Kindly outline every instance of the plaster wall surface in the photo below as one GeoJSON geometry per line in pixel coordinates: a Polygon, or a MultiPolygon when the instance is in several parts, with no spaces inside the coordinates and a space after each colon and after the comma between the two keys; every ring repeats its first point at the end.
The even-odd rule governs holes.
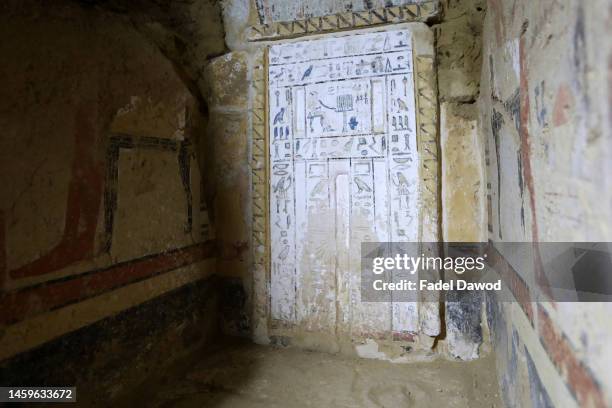
{"type": "MultiPolygon", "coordinates": [[[[609,239],[610,199],[609,135],[610,121],[608,80],[609,43],[597,39],[607,37],[606,20],[609,9],[602,1],[588,4],[549,2],[528,3],[516,0],[512,2],[489,1],[443,2],[444,18],[436,25],[441,123],[443,191],[443,238],[458,241],[605,240],[609,239]],[[486,10],[485,28],[480,27],[486,10]]],[[[586,398],[579,393],[594,393],[593,401],[601,401],[604,386],[600,378],[602,370],[593,368],[585,350],[603,350],[604,328],[601,324],[607,305],[560,305],[550,308],[545,304],[541,312],[543,325],[552,321],[550,326],[537,327],[538,311],[521,310],[532,329],[527,330],[516,305],[495,307],[489,302],[487,311],[495,342],[500,342],[498,328],[511,337],[505,344],[508,352],[524,357],[525,343],[537,351],[522,360],[516,371],[523,379],[507,380],[504,386],[535,389],[535,395],[544,395],[538,384],[548,390],[560,390],[558,403],[586,398]],[[561,344],[578,356],[570,361],[555,361],[552,343],[566,336],[569,340],[561,344]],[[573,375],[585,380],[588,391],[581,391],[567,382],[569,365],[581,366],[573,375]],[[506,312],[508,327],[496,325],[496,310],[506,312]],[[542,384],[537,373],[558,373],[550,376],[542,384]],[[561,309],[569,318],[564,322],[558,318],[561,309]]],[[[247,26],[259,23],[258,13],[248,1],[234,0],[223,3],[227,43],[231,50],[244,52],[250,86],[249,109],[255,109],[254,93],[261,92],[255,73],[262,44],[246,42],[247,26]]],[[[450,354],[472,359],[480,341],[463,344],[463,337],[447,319],[448,349],[464,344],[450,354]]],[[[251,322],[260,342],[286,340],[269,338],[265,322],[255,319],[251,322]]],[[[476,332],[486,329],[479,318],[473,320],[476,332]]],[[[266,309],[266,302],[253,299],[255,308],[266,309]]],[[[257,287],[257,277],[246,275],[257,287]]],[[[252,129],[247,129],[247,139],[253,138],[252,129]]],[[[463,312],[457,315],[463,322],[463,312]]],[[[479,313],[480,307],[470,313],[479,313]]]]}
{"type": "MultiPolygon", "coordinates": [[[[4,84],[0,93],[1,127],[6,130],[0,137],[0,285],[0,376],[4,384],[26,381],[29,375],[55,383],[70,383],[70,375],[86,366],[107,379],[105,369],[127,352],[138,368],[162,366],[164,359],[155,357],[164,355],[170,360],[183,350],[201,345],[214,330],[204,311],[214,308],[202,300],[208,284],[197,286],[214,273],[214,249],[200,167],[196,151],[204,121],[198,101],[182,75],[155,45],[120,15],[66,1],[56,1],[52,7],[39,1],[3,2],[0,20],[0,50],[5,57],[0,72],[4,84]],[[170,298],[179,291],[195,303],[188,307],[170,298]],[[158,311],[156,302],[167,305],[167,318],[147,318],[158,311]],[[129,338],[149,344],[149,349],[127,346],[129,338]],[[72,348],[84,351],[86,364],[68,352],[72,348]],[[86,340],[96,332],[100,343],[86,340]],[[65,358],[59,367],[55,358],[65,358]]],[[[109,383],[84,375],[78,379],[83,390],[107,387],[109,383]]],[[[138,374],[124,365],[114,372],[128,385],[138,374]]],[[[120,381],[110,393],[120,392],[120,381]]]]}
{"type": "MultiPolygon", "coordinates": [[[[612,215],[611,194],[610,60],[611,56],[610,29],[611,8],[609,2],[502,1],[490,0],[483,33],[483,65],[479,106],[480,114],[479,125],[486,141],[488,224],[489,239],[496,242],[609,241],[612,215]]],[[[495,299],[489,299],[487,308],[505,401],[508,406],[580,406],[603,407],[612,405],[612,386],[609,368],[612,361],[610,346],[609,303],[559,303],[545,299],[539,303],[531,303],[539,285],[538,281],[523,275],[523,289],[513,287],[513,293],[520,302],[495,304],[495,299]]],[[[511,270],[521,277],[521,259],[503,253],[511,270]]]]}
{"type": "MultiPolygon", "coordinates": [[[[353,330],[364,337],[349,349],[361,356],[408,362],[406,343],[423,347],[418,358],[431,359],[441,352],[466,361],[487,354],[486,329],[490,329],[505,402],[509,406],[607,406],[612,404],[610,376],[609,304],[531,303],[530,280],[515,294],[521,302],[509,304],[487,298],[487,326],[482,320],[481,299],[447,298],[445,335],[431,352],[439,327],[422,337],[417,333],[429,319],[409,303],[405,309],[376,305],[369,310],[356,310],[351,294],[331,270],[347,271],[358,257],[351,243],[374,238],[382,240],[421,239],[409,219],[419,214],[406,212],[396,226],[386,220],[414,191],[415,173],[393,176],[391,154],[378,156],[376,148],[414,145],[414,91],[383,59],[359,60],[350,49],[376,48],[374,39],[347,46],[338,33],[328,37],[335,57],[328,62],[376,70],[340,83],[341,76],[308,82],[322,72],[312,55],[296,62],[294,77],[279,56],[294,58],[299,44],[310,53],[322,51],[308,41],[246,42],[248,26],[391,6],[374,2],[308,2],[227,0],[222,3],[228,52],[222,43],[216,5],[211,2],[138,3],[104,2],[89,8],[58,0],[53,9],[31,0],[3,4],[0,38],[18,37],[21,41],[2,41],[0,53],[10,57],[0,69],[7,86],[0,92],[1,142],[0,251],[0,375],[22,361],[32,362],[45,351],[84,347],[82,339],[103,331],[106,342],[89,357],[94,367],[107,367],[111,351],[121,355],[113,337],[147,333],[153,347],[138,356],[134,373],[155,355],[201,344],[215,328],[206,314],[216,309],[207,278],[216,270],[223,279],[225,329],[235,334],[252,335],[257,342],[338,351],[344,347],[337,332],[353,330]],[[291,175],[270,174],[271,209],[281,208],[283,199],[306,204],[289,212],[293,219],[273,219],[263,228],[255,216],[266,202],[253,187],[267,156],[275,167],[284,152],[291,158],[291,175]],[[255,237],[269,231],[273,244],[272,259],[283,259],[297,281],[281,282],[285,270],[270,279],[255,261],[261,244],[255,237]],[[166,305],[172,310],[158,326],[137,325],[137,309],[153,315],[166,305]],[[293,231],[295,251],[284,253],[284,235],[293,231]],[[171,295],[178,293],[194,301],[189,308],[171,295]],[[304,327],[292,332],[282,323],[299,321],[304,327]],[[389,199],[383,215],[377,219],[377,203],[389,199]],[[268,125],[271,145],[259,144],[268,125]],[[367,149],[350,144],[366,135],[367,149]],[[370,99],[360,111],[356,100],[364,95],[370,99]],[[309,175],[333,175],[310,183],[309,175]],[[372,179],[357,169],[367,163],[372,179]],[[323,165],[323,173],[310,172],[312,165],[323,165]],[[307,149],[297,141],[318,142],[307,149]]],[[[473,0],[462,2],[443,0],[444,17],[432,27],[436,34],[442,182],[442,238],[448,241],[609,241],[612,206],[610,40],[611,7],[603,0],[587,2],[473,0]]],[[[420,23],[386,28],[415,30],[415,51],[433,58],[433,32],[420,23]]],[[[508,264],[520,276],[520,261],[504,253],[508,264]]],[[[380,57],[390,53],[382,39],[380,57]]],[[[407,64],[401,75],[414,74],[407,64]]]]}
{"type": "MultiPolygon", "coordinates": [[[[480,73],[482,61],[482,24],[487,2],[481,0],[459,1],[448,0],[441,2],[444,17],[435,25],[438,84],[440,107],[441,185],[442,238],[444,242],[483,242],[487,240],[485,199],[486,189],[486,177],[484,169],[484,141],[478,126],[478,108],[475,103],[480,91],[480,73]]],[[[446,337],[441,343],[452,357],[466,360],[474,359],[488,353],[488,346],[481,297],[447,292],[445,308],[446,337]]]]}

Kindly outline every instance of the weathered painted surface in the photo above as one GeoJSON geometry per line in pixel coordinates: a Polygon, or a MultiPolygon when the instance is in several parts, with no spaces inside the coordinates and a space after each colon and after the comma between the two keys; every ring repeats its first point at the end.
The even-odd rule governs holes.
{"type": "Polygon", "coordinates": [[[329,1],[291,0],[255,0],[260,23],[282,22],[306,19],[313,17],[318,17],[350,11],[359,12],[380,8],[413,4],[418,4],[429,2],[429,0],[375,0],[371,1],[355,0],[329,1]]]}
{"type": "MultiPolygon", "coordinates": [[[[611,126],[610,105],[611,8],[608,1],[569,1],[561,3],[551,0],[535,2],[522,0],[508,1],[490,0],[483,33],[483,66],[479,107],[481,129],[486,139],[489,239],[493,241],[579,241],[610,241],[612,228],[611,126]]],[[[490,304],[488,308],[499,372],[505,400],[509,406],[535,405],[606,407],[612,405],[612,378],[609,374],[612,358],[610,346],[609,303],[556,303],[544,297],[544,302],[536,303],[535,295],[547,277],[542,273],[534,279],[522,273],[525,260],[511,254],[497,254],[496,268],[514,279],[510,289],[518,303],[490,304]]],[[[536,253],[536,263],[547,255],[536,253]]]]}
{"type": "MultiPolygon", "coordinates": [[[[204,279],[166,293],[160,293],[155,299],[148,299],[135,307],[117,308],[114,314],[101,316],[88,324],[54,339],[26,353],[22,353],[0,362],[0,381],[7,386],[29,384],[74,384],[79,390],[79,403],[88,406],[96,406],[101,401],[108,401],[123,394],[130,394],[143,380],[143,371],[165,372],[170,360],[196,350],[201,350],[202,346],[215,340],[219,331],[217,321],[209,316],[218,314],[219,288],[215,279],[204,279]]],[[[163,280],[149,279],[139,289],[132,285],[127,292],[137,299],[147,292],[146,285],[164,285],[163,280]]],[[[83,306],[69,308],[71,313],[61,313],[64,319],[81,319],[83,306]]],[[[115,301],[110,295],[103,300],[109,304],[115,301]]],[[[100,309],[99,305],[89,304],[89,310],[100,309]]]]}
{"type": "MultiPolygon", "coordinates": [[[[246,34],[248,41],[258,41],[264,39],[273,39],[288,38],[370,26],[399,23],[431,21],[439,16],[439,0],[419,1],[386,1],[384,5],[379,1],[347,2],[344,8],[340,3],[328,2],[270,0],[263,0],[257,3],[258,7],[257,13],[259,17],[258,22],[254,24],[251,17],[252,25],[246,34]],[[281,15],[275,11],[281,9],[281,15]],[[403,5],[393,5],[397,3],[403,5]],[[276,13],[276,17],[271,16],[276,13]]],[[[237,15],[235,7],[238,2],[247,0],[233,0],[229,2],[232,15],[237,15]]],[[[233,37],[236,33],[233,26],[228,36],[233,37]]]]}
{"type": "Polygon", "coordinates": [[[416,241],[419,237],[419,175],[416,148],[415,104],[411,32],[401,30],[290,43],[271,47],[269,75],[270,193],[271,265],[271,315],[273,319],[295,323],[309,330],[352,332],[357,335],[370,335],[390,332],[411,333],[418,331],[417,305],[413,303],[382,304],[364,304],[359,301],[360,243],[370,241],[416,241]]]}
{"type": "MultiPolygon", "coordinates": [[[[10,362],[63,361],[72,363],[69,346],[60,350],[47,348],[48,342],[62,343],[64,335],[86,327],[213,275],[216,248],[211,240],[207,207],[204,203],[201,172],[195,146],[202,117],[198,102],[177,69],[162,52],[116,14],[68,1],[58,1],[55,8],[36,0],[2,2],[0,17],[2,36],[16,41],[1,41],[0,49],[6,60],[0,69],[2,78],[10,78],[0,90],[1,127],[6,130],[0,137],[0,303],[0,360],[5,378],[11,374],[10,362]]],[[[120,334],[147,343],[171,360],[182,346],[180,331],[192,326],[179,307],[172,327],[160,318],[140,332],[135,324],[120,334]],[[177,340],[163,343],[162,338],[177,340]]],[[[96,350],[126,352],[125,343],[105,338],[96,350]]],[[[99,353],[95,369],[112,367],[113,352],[99,353]]],[[[89,353],[94,353],[93,341],[82,343],[89,353]]],[[[119,392],[124,376],[117,372],[123,379],[112,385],[119,392]]],[[[146,367],[139,358],[140,376],[146,367]]],[[[106,326],[112,334],[112,322],[106,326]]]]}
{"type": "MultiPolygon", "coordinates": [[[[475,103],[479,92],[482,48],[481,33],[486,0],[441,0],[445,18],[434,28],[437,34],[437,48],[440,109],[441,171],[442,215],[442,237],[445,242],[481,242],[487,239],[486,226],[485,185],[484,158],[482,137],[478,127],[478,109],[475,103]]],[[[467,360],[479,357],[486,346],[481,347],[484,339],[481,318],[481,297],[470,294],[446,292],[445,302],[446,339],[442,342],[452,357],[467,360]]]]}
{"type": "Polygon", "coordinates": [[[444,103],[441,107],[441,139],[442,153],[444,158],[442,175],[443,219],[442,231],[445,242],[481,242],[486,240],[485,211],[485,183],[484,166],[482,154],[483,148],[478,132],[477,115],[476,107],[472,104],[464,104],[444,103]]]}
{"type": "Polygon", "coordinates": [[[241,285],[246,297],[242,303],[242,311],[224,314],[225,327],[232,334],[245,335],[249,330],[249,321],[241,315],[247,315],[251,305],[251,280],[248,274],[249,267],[250,229],[249,172],[248,161],[249,137],[248,139],[249,109],[248,55],[243,52],[234,52],[212,59],[206,66],[203,79],[206,99],[211,116],[206,131],[207,132],[199,151],[205,155],[206,172],[215,176],[208,178],[208,190],[212,192],[210,200],[213,208],[215,224],[221,227],[215,231],[215,239],[219,250],[217,264],[219,275],[228,279],[227,283],[230,288],[241,285]]]}
{"type": "MultiPolygon", "coordinates": [[[[474,104],[465,104],[444,102],[441,106],[442,188],[442,228],[444,242],[482,242],[486,240],[485,181],[482,156],[482,146],[477,129],[477,112],[474,104]]],[[[483,339],[481,324],[481,296],[471,293],[452,293],[446,292],[446,344],[449,352],[453,357],[469,360],[479,357],[479,349],[483,339]]]]}
{"type": "Polygon", "coordinates": [[[439,96],[441,103],[450,102],[472,103],[478,98],[482,63],[482,25],[486,7],[486,0],[441,0],[441,6],[444,17],[440,23],[434,26],[437,36],[437,43],[436,50],[438,61],[439,96]]]}

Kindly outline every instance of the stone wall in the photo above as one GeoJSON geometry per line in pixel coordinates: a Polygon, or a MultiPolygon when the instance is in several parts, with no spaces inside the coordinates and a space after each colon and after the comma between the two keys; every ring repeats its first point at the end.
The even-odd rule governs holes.
{"type": "MultiPolygon", "coordinates": [[[[441,181],[442,240],[446,242],[481,242],[486,240],[485,219],[486,215],[483,140],[478,128],[478,110],[475,102],[479,95],[482,39],[482,24],[486,7],[485,0],[456,1],[446,0],[441,2],[444,15],[440,23],[434,26],[437,40],[437,66],[440,109],[441,181]]],[[[442,343],[452,357],[468,360],[480,357],[485,342],[482,318],[482,298],[470,295],[464,296],[459,292],[447,293],[445,311],[446,337],[442,343]]]]}
{"type": "Polygon", "coordinates": [[[244,52],[234,52],[212,59],[204,70],[206,81],[204,88],[210,114],[210,121],[206,130],[208,145],[203,149],[211,153],[207,171],[215,177],[212,197],[213,217],[219,228],[215,231],[219,252],[217,267],[220,276],[224,278],[229,288],[234,287],[234,295],[229,297],[227,307],[235,312],[228,315],[224,314],[225,329],[234,334],[244,335],[249,333],[249,322],[248,313],[251,297],[247,295],[251,287],[251,280],[248,275],[250,256],[250,216],[251,212],[249,158],[250,141],[248,137],[250,119],[248,107],[249,103],[249,55],[244,52]]]}
{"type": "MultiPolygon", "coordinates": [[[[610,178],[600,176],[610,173],[609,118],[608,81],[608,45],[596,41],[597,36],[603,38],[608,9],[602,5],[578,6],[577,2],[565,5],[553,2],[450,1],[441,2],[442,15],[433,19],[436,34],[441,148],[443,238],[447,241],[605,240],[609,238],[610,178]]],[[[526,316],[536,316],[538,311],[521,314],[519,304],[497,304],[489,300],[486,313],[502,369],[502,384],[510,395],[544,395],[542,390],[559,391],[557,404],[587,398],[576,387],[593,390],[594,401],[601,401],[601,369],[591,367],[584,350],[603,350],[601,319],[607,305],[541,306],[542,332],[526,316]],[[569,313],[572,322],[584,320],[575,331],[564,328],[558,316],[560,308],[569,313]],[[553,361],[565,349],[574,350],[570,361],[553,361]],[[508,364],[515,354],[522,362],[517,366],[508,364]],[[555,373],[542,382],[538,373],[555,373]],[[581,345],[581,336],[589,337],[589,346],[581,345]],[[557,341],[561,344],[556,353],[550,343],[557,341]],[[534,389],[532,394],[517,391],[526,387],[534,389]],[[576,380],[587,385],[567,385],[576,380]],[[587,336],[586,327],[595,329],[587,336]]],[[[261,254],[265,252],[265,230],[258,223],[257,205],[266,202],[256,188],[265,152],[257,128],[261,109],[255,96],[262,92],[263,59],[260,52],[266,42],[249,42],[250,27],[259,24],[257,11],[248,0],[231,0],[223,3],[227,45],[233,52],[219,61],[240,61],[250,87],[231,87],[236,94],[249,95],[246,140],[251,147],[251,220],[247,225],[251,238],[251,269],[238,269],[253,289],[248,290],[252,330],[257,341],[286,343],[287,339],[269,338],[266,316],[269,299],[257,295],[265,292],[268,280],[261,254]]],[[[454,357],[471,360],[487,349],[487,328],[479,316],[483,313],[480,303],[456,299],[446,304],[446,337],[437,342],[454,357]]],[[[275,33],[264,33],[260,39],[302,36],[307,32],[285,31],[277,24],[275,33]]],[[[242,219],[245,211],[235,208],[234,219],[242,219]]],[[[243,108],[226,108],[226,112],[241,112],[243,108]]]]}
{"type": "MultiPolygon", "coordinates": [[[[246,315],[250,317],[250,331],[257,342],[287,344],[292,340],[283,334],[283,327],[278,327],[270,331],[271,325],[270,318],[269,277],[267,269],[267,189],[265,130],[267,125],[265,116],[266,78],[265,60],[263,51],[271,42],[253,41],[252,33],[259,23],[256,2],[245,0],[231,0],[222,3],[227,45],[231,52],[210,62],[206,72],[211,72],[210,81],[211,110],[219,113],[226,120],[208,129],[215,135],[218,160],[225,162],[229,177],[220,180],[227,192],[237,206],[223,206],[219,210],[238,227],[222,233],[227,237],[224,244],[226,259],[219,262],[227,267],[221,273],[240,278],[246,290],[246,315]],[[242,243],[242,221],[246,213],[249,217],[246,226],[250,239],[249,256],[245,265],[235,249],[242,243]],[[243,147],[249,147],[248,175],[250,179],[247,191],[240,182],[233,180],[232,176],[244,174],[241,162],[243,147]],[[246,117],[248,125],[245,134],[238,124],[246,117]],[[247,78],[248,88],[242,80],[234,81],[235,73],[238,78],[247,78]],[[243,208],[242,197],[248,197],[247,207],[243,208]],[[244,106],[244,96],[249,98],[244,106]]],[[[350,25],[336,28],[352,28],[381,25],[385,22],[425,21],[437,15],[438,2],[419,2],[428,7],[407,6],[401,9],[390,5],[383,14],[373,16],[368,12],[355,16],[333,15],[328,18],[341,20],[350,17],[350,25]]],[[[293,344],[301,344],[314,349],[337,350],[338,346],[334,335],[317,337],[305,332],[293,338],[293,344]]],[[[276,31],[270,38],[305,36],[335,31],[322,23],[323,17],[310,29],[300,33],[296,28],[302,23],[297,20],[308,16],[295,15],[291,32],[276,31]]],[[[433,62],[431,51],[432,40],[430,30],[423,25],[416,31],[426,39],[417,45],[428,58],[422,66],[428,65],[430,71],[421,77],[428,80],[433,62]]],[[[434,336],[439,333],[438,302],[430,302],[429,307],[423,307],[423,320],[432,322],[430,333],[434,336]],[[432,320],[426,317],[427,312],[431,314],[432,320]]],[[[435,88],[427,98],[433,105],[422,111],[432,112],[432,120],[436,122],[435,88]]],[[[424,336],[422,347],[430,351],[433,341],[433,337],[424,336]]],[[[435,136],[436,123],[428,124],[423,128],[435,136]]],[[[437,212],[430,222],[433,231],[437,231],[437,212]]],[[[386,359],[384,351],[377,354],[386,359]]],[[[437,188],[432,188],[432,194],[437,194],[437,188]]],[[[431,89],[423,84],[422,89],[431,89]]],[[[437,207],[437,197],[433,205],[437,207]]]]}
{"type": "MultiPolygon", "coordinates": [[[[52,2],[20,1],[2,3],[0,22],[3,86],[0,92],[1,129],[0,144],[0,281],[0,361],[2,383],[17,384],[33,372],[48,383],[71,383],[69,373],[83,369],[77,349],[91,357],[87,363],[99,370],[111,369],[110,359],[127,354],[143,369],[160,366],[164,359],[149,357],[162,354],[168,360],[209,340],[216,321],[206,293],[212,285],[207,279],[215,272],[215,250],[203,186],[198,150],[206,123],[205,108],[179,68],[121,15],[60,0],[52,2]],[[64,372],[40,371],[35,367],[56,364],[61,356],[64,372]],[[157,301],[169,306],[167,318],[157,317],[157,301]],[[172,296],[191,296],[193,305],[177,303],[172,296]],[[101,336],[86,344],[82,342],[93,330],[101,336]],[[127,344],[138,339],[148,346],[140,348],[127,344]]],[[[129,371],[117,370],[113,383],[130,385],[129,371]]],[[[90,376],[82,376],[77,386],[103,387],[90,376]]]]}
{"type": "MultiPolygon", "coordinates": [[[[610,241],[611,197],[611,99],[610,63],[612,56],[610,24],[612,9],[607,1],[511,1],[489,0],[483,34],[483,65],[479,106],[479,125],[485,138],[488,212],[488,238],[495,242],[610,241]]],[[[503,261],[514,277],[513,294],[519,302],[499,303],[489,298],[487,309],[505,402],[509,406],[576,406],[603,407],[612,405],[612,384],[608,369],[612,363],[609,342],[612,333],[609,323],[610,305],[601,303],[559,303],[552,301],[532,303],[536,283],[521,275],[516,259],[509,257],[503,261]]]]}

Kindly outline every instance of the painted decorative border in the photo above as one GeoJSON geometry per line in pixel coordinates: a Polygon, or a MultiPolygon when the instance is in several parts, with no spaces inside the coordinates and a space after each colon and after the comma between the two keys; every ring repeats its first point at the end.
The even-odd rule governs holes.
{"type": "Polygon", "coordinates": [[[266,180],[268,179],[267,128],[267,48],[258,51],[254,58],[251,85],[251,160],[252,220],[252,246],[253,282],[253,302],[252,321],[253,337],[256,342],[266,342],[267,336],[267,322],[269,306],[268,293],[269,270],[268,265],[269,244],[268,233],[268,188],[266,180]]]}
{"type": "MultiPolygon", "coordinates": [[[[440,242],[440,211],[439,153],[437,88],[435,72],[434,57],[415,54],[414,60],[417,119],[417,149],[419,157],[421,185],[420,192],[420,242],[440,242]]],[[[429,291],[421,293],[419,308],[419,319],[421,332],[431,337],[438,336],[441,332],[441,321],[439,307],[439,293],[429,291]]],[[[438,280],[440,276],[424,276],[425,271],[420,271],[420,279],[438,280]]],[[[427,252],[438,250],[431,245],[427,245],[422,249],[427,252]]],[[[430,253],[429,256],[437,256],[437,253],[430,253]]]]}
{"type": "Polygon", "coordinates": [[[215,241],[208,241],[145,256],[98,269],[87,271],[77,275],[45,282],[39,284],[5,293],[0,298],[0,325],[10,325],[58,308],[83,301],[134,283],[212,258],[215,252],[215,241]],[[31,299],[36,299],[35,304],[31,299]]]}
{"type": "Polygon", "coordinates": [[[437,1],[430,1],[422,4],[414,4],[375,9],[361,12],[344,12],[321,17],[316,17],[288,22],[277,22],[269,24],[261,24],[250,27],[247,36],[247,41],[253,41],[288,38],[311,34],[322,34],[327,32],[385,24],[412,22],[424,22],[438,14],[439,9],[437,1]]]}
{"type": "Polygon", "coordinates": [[[426,210],[422,212],[420,237],[423,242],[439,242],[439,236],[439,176],[438,121],[438,108],[433,56],[425,56],[415,55],[415,86],[417,93],[416,103],[417,109],[417,138],[422,186],[421,191],[421,207],[426,210]]]}
{"type": "Polygon", "coordinates": [[[23,320],[4,326],[0,338],[0,361],[40,346],[49,341],[95,323],[103,319],[142,304],[164,294],[211,276],[214,272],[215,264],[215,241],[209,242],[162,253],[116,265],[106,269],[97,270],[74,279],[65,280],[60,279],[51,284],[43,284],[8,295],[1,300],[0,313],[3,321],[12,321],[14,315],[23,320]],[[80,296],[76,293],[85,287],[89,289],[80,296]],[[35,297],[39,303],[34,305],[32,301],[35,297]],[[121,281],[113,281],[119,277],[121,281]],[[61,295],[67,296],[62,300],[61,295]]]}

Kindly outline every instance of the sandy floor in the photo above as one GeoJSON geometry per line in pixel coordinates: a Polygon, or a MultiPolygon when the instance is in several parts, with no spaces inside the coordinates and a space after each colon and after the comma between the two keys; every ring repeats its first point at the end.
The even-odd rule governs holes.
{"type": "Polygon", "coordinates": [[[170,370],[153,383],[148,384],[128,401],[121,401],[130,405],[137,401],[139,406],[168,407],[253,408],[257,407],[276,408],[331,407],[335,408],[374,407],[398,408],[403,407],[501,407],[493,365],[489,358],[470,363],[452,362],[442,360],[430,363],[396,364],[379,361],[347,358],[341,356],[290,349],[281,349],[245,344],[238,344],[215,352],[202,359],[194,357],[170,370]]]}

